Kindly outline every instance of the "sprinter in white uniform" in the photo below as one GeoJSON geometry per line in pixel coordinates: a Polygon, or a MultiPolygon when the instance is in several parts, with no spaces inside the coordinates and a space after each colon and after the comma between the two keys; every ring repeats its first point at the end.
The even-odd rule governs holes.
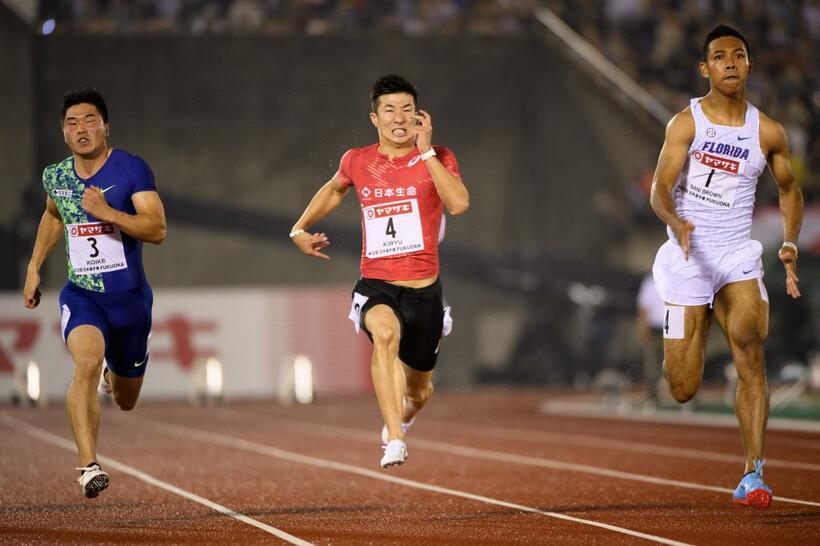
{"type": "Polygon", "coordinates": [[[694,100],[669,122],[652,185],[651,206],[668,228],[669,240],[659,249],[653,268],[656,285],[665,302],[664,335],[664,371],[671,393],[682,404],[693,397],[701,384],[704,364],[704,347],[712,314],[717,320],[730,344],[738,375],[736,406],[746,457],[745,473],[732,498],[735,503],[768,509],[773,493],[763,481],[763,438],[768,412],[768,391],[762,346],[768,330],[768,299],[762,283],[762,245],[750,237],[755,191],[758,178],[768,164],[777,184],[784,223],[784,242],[778,254],[786,269],[786,290],[792,298],[800,297],[796,273],[797,243],[802,217],[803,199],[790,168],[787,137],[782,126],[746,101],[745,88],[751,69],[748,43],[737,30],[719,25],[705,39],[699,73],[711,83],[708,95],[694,100]]]}

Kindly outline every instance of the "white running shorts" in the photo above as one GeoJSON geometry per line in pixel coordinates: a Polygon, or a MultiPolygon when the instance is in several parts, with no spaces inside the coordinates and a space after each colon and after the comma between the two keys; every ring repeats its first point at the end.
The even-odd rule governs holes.
{"type": "Polygon", "coordinates": [[[712,305],[716,293],[726,284],[757,278],[762,300],[768,302],[767,294],[762,282],[763,273],[762,260],[762,244],[752,239],[725,250],[715,250],[696,252],[690,252],[688,260],[684,260],[682,248],[675,241],[669,240],[662,245],[658,251],[653,266],[653,274],[657,290],[663,300],[667,303],[685,306],[712,305]]]}

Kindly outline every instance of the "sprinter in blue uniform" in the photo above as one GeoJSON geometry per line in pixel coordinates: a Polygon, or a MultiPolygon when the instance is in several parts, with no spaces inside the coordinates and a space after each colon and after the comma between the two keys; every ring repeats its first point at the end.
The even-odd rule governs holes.
{"type": "Polygon", "coordinates": [[[92,499],[108,486],[109,478],[96,461],[96,444],[101,407],[96,394],[104,361],[103,383],[121,409],[132,410],[138,399],[148,361],[148,343],[151,327],[152,292],[144,273],[141,256],[143,241],[159,244],[166,238],[166,222],[163,206],[155,186],[153,174],[145,161],[124,151],[111,148],[108,143],[110,128],[106,103],[102,95],[94,89],[83,89],[65,94],[62,112],[62,126],[65,141],[72,155],[59,163],[47,167],[43,174],[43,184],[47,194],[46,208],[39,225],[24,287],[24,305],[29,308],[38,307],[40,300],[40,269],[45,259],[60,240],[64,238],[68,265],[68,281],[60,294],[62,332],[74,364],[73,376],[67,393],[67,409],[80,459],[80,485],[85,496],[92,499]]]}

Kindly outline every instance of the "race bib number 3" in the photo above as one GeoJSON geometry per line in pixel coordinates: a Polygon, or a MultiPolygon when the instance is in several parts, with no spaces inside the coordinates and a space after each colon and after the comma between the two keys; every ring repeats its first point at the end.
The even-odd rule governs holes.
{"type": "Polygon", "coordinates": [[[424,240],[417,198],[413,198],[370,206],[362,209],[365,229],[366,247],[366,258],[373,258],[410,253],[424,250],[424,240]]]}
{"type": "Polygon", "coordinates": [[[745,169],[747,161],[721,157],[701,151],[696,151],[691,155],[688,180],[686,186],[681,186],[681,191],[685,192],[687,199],[697,201],[712,208],[729,209],[733,207],[736,192],[740,179],[745,169]]]}
{"type": "Polygon", "coordinates": [[[127,265],[120,230],[110,223],[96,222],[97,223],[71,224],[66,225],[67,230],[70,260],[75,273],[79,275],[99,274],[124,269],[127,265]]]}

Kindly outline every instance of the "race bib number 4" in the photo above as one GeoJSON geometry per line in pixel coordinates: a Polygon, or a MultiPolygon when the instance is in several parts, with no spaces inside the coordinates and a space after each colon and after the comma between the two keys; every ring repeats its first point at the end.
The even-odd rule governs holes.
{"type": "Polygon", "coordinates": [[[67,224],[67,229],[70,260],[75,273],[79,275],[99,274],[124,269],[127,265],[120,230],[110,223],[96,222],[97,223],[74,224],[67,224]]]}
{"type": "Polygon", "coordinates": [[[424,240],[417,198],[413,198],[388,203],[384,203],[363,208],[362,211],[364,220],[367,258],[373,258],[410,253],[424,250],[424,240]]]}
{"type": "Polygon", "coordinates": [[[697,201],[709,207],[723,209],[732,209],[737,188],[746,165],[746,161],[718,156],[699,150],[691,154],[688,178],[685,186],[680,186],[680,191],[684,192],[687,199],[697,201]]]}

